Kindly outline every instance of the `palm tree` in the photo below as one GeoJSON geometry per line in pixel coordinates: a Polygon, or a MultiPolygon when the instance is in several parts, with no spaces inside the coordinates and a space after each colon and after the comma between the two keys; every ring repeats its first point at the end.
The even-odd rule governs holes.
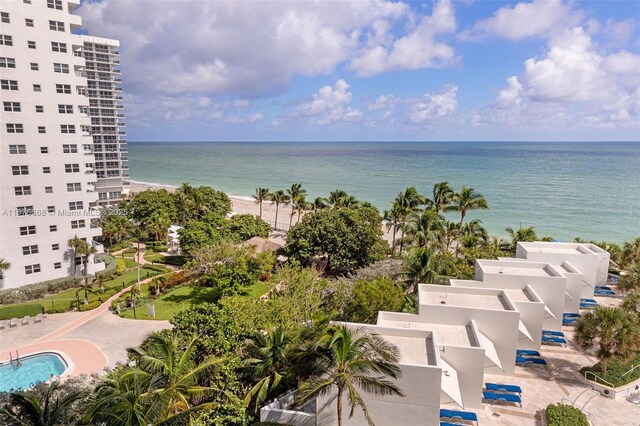
{"type": "Polygon", "coordinates": [[[349,417],[353,416],[356,406],[361,409],[370,426],[375,425],[361,394],[361,390],[377,396],[395,395],[404,396],[401,390],[389,378],[395,380],[401,376],[401,371],[397,364],[399,360],[399,349],[378,335],[363,328],[349,328],[343,325],[329,327],[312,347],[312,370],[315,374],[300,386],[301,395],[298,404],[303,404],[307,401],[320,395],[330,394],[337,388],[336,406],[338,426],[344,425],[342,416],[344,397],[348,400],[351,409],[349,417]]]}
{"type": "Polygon", "coordinates": [[[399,228],[402,232],[402,237],[400,240],[399,254],[402,255],[403,247],[405,238],[405,227],[407,220],[410,216],[413,213],[420,210],[420,206],[427,203],[427,200],[424,196],[420,195],[414,187],[407,187],[404,192],[400,192],[396,197],[391,208],[396,211],[398,218],[398,224],[399,228]]]}
{"type": "Polygon", "coordinates": [[[398,210],[394,207],[389,210],[385,210],[383,213],[383,219],[385,222],[385,226],[387,230],[392,229],[392,247],[391,256],[395,257],[396,238],[396,234],[399,229],[399,214],[398,210]]]}
{"type": "Polygon", "coordinates": [[[140,288],[140,262],[142,254],[141,255],[140,246],[141,242],[145,241],[147,237],[147,233],[140,227],[135,227],[131,232],[132,237],[135,241],[137,245],[136,259],[137,267],[137,283],[138,291],[140,288]]]}
{"type": "Polygon", "coordinates": [[[460,212],[461,217],[460,224],[461,228],[467,212],[472,210],[483,209],[488,209],[489,207],[487,202],[483,196],[475,191],[474,189],[463,185],[459,193],[453,194],[451,210],[460,212]]]}
{"type": "Polygon", "coordinates": [[[344,199],[349,199],[349,195],[343,190],[337,189],[335,190],[330,192],[328,197],[327,198],[327,203],[334,208],[339,208],[342,204],[344,199]]]}
{"type": "Polygon", "coordinates": [[[248,357],[242,361],[242,365],[252,379],[259,381],[252,387],[245,397],[244,402],[246,406],[250,406],[253,400],[254,406],[254,412],[257,412],[261,406],[270,396],[275,395],[279,392],[284,375],[284,369],[287,364],[287,360],[285,352],[290,340],[286,333],[281,327],[277,327],[264,332],[257,333],[254,339],[249,341],[247,349],[248,357]]]}
{"type": "Polygon", "coordinates": [[[420,283],[435,283],[440,276],[439,269],[440,269],[436,263],[433,252],[428,247],[415,247],[409,251],[409,254],[404,265],[403,274],[407,276],[409,285],[407,292],[408,294],[412,294],[420,283]]]}
{"type": "Polygon", "coordinates": [[[449,210],[453,201],[454,191],[447,181],[445,181],[434,184],[433,191],[433,200],[427,200],[427,204],[429,204],[437,213],[444,212],[449,210]]]}
{"type": "Polygon", "coordinates": [[[473,219],[473,220],[463,225],[462,229],[463,243],[464,246],[469,248],[478,244],[479,243],[485,243],[489,240],[489,236],[486,230],[482,225],[482,221],[479,219],[473,219]]]}
{"type": "Polygon", "coordinates": [[[637,315],[640,315],[640,292],[635,292],[625,297],[625,298],[621,305],[622,308],[637,315]]]}
{"type": "MultiPolygon", "coordinates": [[[[147,349],[137,348],[131,348],[127,349],[129,356],[136,361],[136,366],[145,372],[153,376],[155,380],[155,393],[162,402],[165,417],[194,409],[195,405],[191,403],[213,392],[213,388],[200,385],[201,380],[219,365],[219,360],[214,357],[208,357],[198,362],[196,358],[196,346],[199,338],[195,335],[185,344],[181,340],[180,335],[174,331],[167,333],[156,333],[149,336],[145,342],[147,349]]],[[[197,405],[198,409],[210,408],[215,404],[209,403],[197,405]]]]}
{"type": "Polygon", "coordinates": [[[274,191],[270,196],[270,200],[276,205],[276,212],[275,217],[274,228],[277,228],[277,222],[279,206],[282,204],[284,205],[288,204],[290,199],[288,195],[282,190],[274,191]]]}
{"type": "Polygon", "coordinates": [[[293,206],[291,211],[289,227],[290,229],[292,225],[292,219],[301,201],[304,205],[304,200],[307,194],[306,190],[301,187],[303,186],[299,183],[293,183],[291,188],[286,190],[288,197],[293,206]]]}
{"type": "Polygon", "coordinates": [[[405,228],[406,235],[420,247],[425,247],[431,244],[442,246],[444,242],[445,232],[445,226],[444,219],[434,210],[423,210],[421,214],[414,213],[410,216],[405,228]]]}
{"type": "Polygon", "coordinates": [[[264,188],[260,187],[255,189],[255,194],[253,195],[254,201],[255,199],[255,204],[259,204],[259,217],[262,218],[262,212],[263,202],[269,200],[270,192],[269,193],[269,188],[264,188]]]}
{"type": "Polygon", "coordinates": [[[84,390],[73,390],[66,392],[62,392],[60,383],[55,381],[47,385],[42,384],[27,392],[11,393],[0,411],[0,421],[3,425],[18,426],[50,426],[70,424],[73,414],[73,405],[87,395],[84,390]]]}
{"type": "Polygon", "coordinates": [[[310,205],[306,200],[305,196],[300,196],[297,200],[293,206],[292,215],[296,212],[297,212],[297,222],[295,223],[299,223],[301,218],[302,213],[309,209],[310,205]]]}
{"type": "Polygon", "coordinates": [[[158,241],[166,239],[167,231],[171,225],[171,221],[169,217],[166,213],[154,213],[148,220],[146,224],[147,229],[155,236],[155,241],[158,241]]]}
{"type": "Polygon", "coordinates": [[[578,319],[575,329],[575,336],[576,342],[582,349],[586,350],[597,344],[596,354],[603,372],[607,371],[608,364],[613,360],[624,362],[637,353],[640,348],[640,329],[636,315],[626,310],[612,307],[598,306],[593,310],[585,313],[578,319]]]}
{"type": "Polygon", "coordinates": [[[70,256],[73,267],[73,275],[76,275],[77,271],[76,258],[79,250],[88,244],[82,239],[75,235],[72,239],[68,240],[68,245],[71,250],[72,255],[70,256]]]}
{"type": "Polygon", "coordinates": [[[460,227],[458,223],[450,221],[446,221],[445,228],[445,250],[448,252],[453,241],[456,240],[460,233],[460,227]]]}
{"type": "Polygon", "coordinates": [[[326,200],[322,197],[318,197],[314,199],[314,200],[311,204],[312,211],[315,212],[322,209],[327,208],[326,200]]]}
{"type": "Polygon", "coordinates": [[[518,242],[530,242],[538,240],[538,238],[535,232],[535,228],[532,226],[523,228],[520,224],[520,227],[515,231],[510,227],[505,229],[511,238],[511,250],[514,251],[516,250],[518,242]]]}
{"type": "Polygon", "coordinates": [[[155,283],[155,292],[156,296],[160,294],[161,293],[161,289],[165,286],[167,282],[169,277],[166,275],[160,275],[153,280],[155,283]]]}
{"type": "Polygon", "coordinates": [[[620,290],[625,292],[636,291],[640,290],[640,262],[631,269],[627,271],[625,275],[621,276],[620,281],[617,287],[620,290]]]}
{"type": "Polygon", "coordinates": [[[8,270],[10,267],[12,265],[3,258],[0,258],[0,284],[4,277],[4,271],[8,270]]]}
{"type": "Polygon", "coordinates": [[[129,293],[129,299],[130,299],[133,310],[133,317],[135,320],[136,316],[136,306],[137,308],[136,298],[141,292],[140,288],[135,286],[131,286],[128,293],[129,293]]]}

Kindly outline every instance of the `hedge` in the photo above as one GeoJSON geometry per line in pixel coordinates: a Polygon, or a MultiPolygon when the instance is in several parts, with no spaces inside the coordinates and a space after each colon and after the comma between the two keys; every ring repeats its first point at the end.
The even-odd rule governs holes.
{"type": "Polygon", "coordinates": [[[114,257],[104,253],[95,255],[97,258],[105,263],[105,269],[95,274],[100,277],[106,277],[111,275],[115,273],[117,265],[114,257]]]}
{"type": "Polygon", "coordinates": [[[69,311],[72,307],[72,303],[75,307],[75,302],[71,302],[67,305],[61,304],[60,305],[50,306],[45,306],[45,310],[47,314],[63,313],[69,311]]]}
{"type": "Polygon", "coordinates": [[[12,306],[0,307],[0,320],[4,320],[14,318],[21,318],[27,315],[34,316],[43,312],[43,307],[39,304],[27,304],[25,305],[18,305],[12,306]]]}
{"type": "Polygon", "coordinates": [[[127,267],[126,266],[125,260],[121,258],[117,258],[119,259],[116,259],[116,273],[119,275],[125,272],[127,267]]]}
{"type": "Polygon", "coordinates": [[[547,426],[589,426],[589,423],[585,414],[578,409],[569,405],[559,404],[555,405],[551,404],[546,408],[547,426]]]}
{"type": "Polygon", "coordinates": [[[100,306],[102,303],[101,301],[95,300],[97,301],[93,301],[87,304],[81,304],[79,308],[79,311],[82,312],[94,309],[100,306]]]}

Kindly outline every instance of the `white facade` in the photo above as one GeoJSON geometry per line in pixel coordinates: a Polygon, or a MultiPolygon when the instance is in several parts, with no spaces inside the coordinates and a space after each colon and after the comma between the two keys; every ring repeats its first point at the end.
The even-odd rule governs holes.
{"type": "MultiPolygon", "coordinates": [[[[99,214],[89,207],[97,203],[95,159],[87,94],[88,85],[83,48],[88,37],[72,34],[81,27],[81,18],[70,13],[80,4],[80,0],[0,0],[0,73],[2,81],[0,119],[0,256],[12,265],[4,274],[0,289],[13,288],[28,284],[67,276],[74,271],[74,259],[69,258],[68,240],[76,236],[85,240],[101,251],[102,246],[92,240],[102,231],[90,223],[99,214]]],[[[89,260],[89,274],[104,269],[104,264],[93,257],[89,260]]]]}

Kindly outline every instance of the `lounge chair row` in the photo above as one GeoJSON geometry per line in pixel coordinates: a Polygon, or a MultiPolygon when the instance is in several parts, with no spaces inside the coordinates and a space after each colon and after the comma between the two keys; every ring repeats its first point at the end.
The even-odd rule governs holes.
{"type": "Polygon", "coordinates": [[[559,337],[547,336],[543,335],[541,339],[542,343],[545,344],[551,344],[553,343],[562,345],[566,345],[567,342],[565,338],[559,337]]]}
{"type": "MultiPolygon", "coordinates": [[[[440,419],[447,419],[451,421],[457,421],[457,419],[467,421],[477,422],[478,418],[476,414],[472,412],[460,411],[456,410],[440,409],[440,419]]],[[[445,421],[441,421],[441,426],[443,425],[459,424],[457,423],[449,423],[445,421]]]]}
{"type": "Polygon", "coordinates": [[[483,394],[484,399],[493,403],[503,401],[505,402],[518,404],[521,408],[522,402],[520,396],[514,394],[508,393],[499,393],[484,391],[483,394]]]}
{"type": "Polygon", "coordinates": [[[563,337],[565,337],[565,335],[564,333],[560,331],[544,330],[542,332],[543,336],[563,337]]]}
{"type": "Polygon", "coordinates": [[[563,325],[574,325],[577,321],[577,320],[581,315],[577,313],[564,313],[563,316],[563,322],[562,320],[563,325]]]}
{"type": "MultiPolygon", "coordinates": [[[[26,315],[20,322],[17,318],[13,318],[10,320],[0,321],[0,329],[12,328],[17,327],[19,321],[23,326],[31,324],[32,316],[26,315]]],[[[37,314],[33,319],[33,324],[42,322],[43,316],[42,314],[37,314]]]]}
{"type": "Polygon", "coordinates": [[[513,393],[522,394],[522,390],[520,386],[514,385],[503,384],[489,383],[485,383],[485,389],[488,391],[500,391],[513,393]]]}
{"type": "Polygon", "coordinates": [[[526,350],[516,349],[516,364],[527,364],[546,365],[546,361],[541,356],[540,352],[533,350],[526,350]]]}
{"type": "Polygon", "coordinates": [[[600,290],[596,289],[594,292],[595,295],[604,297],[605,296],[616,296],[616,294],[614,291],[610,290],[600,290]]]}

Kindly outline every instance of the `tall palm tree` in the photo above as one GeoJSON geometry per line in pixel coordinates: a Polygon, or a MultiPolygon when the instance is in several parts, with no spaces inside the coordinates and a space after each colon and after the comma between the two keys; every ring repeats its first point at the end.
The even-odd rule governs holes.
{"type": "Polygon", "coordinates": [[[399,349],[382,338],[382,337],[363,328],[349,328],[341,324],[329,327],[311,348],[314,353],[312,369],[315,374],[301,384],[300,388],[301,396],[297,404],[301,404],[320,395],[325,395],[337,390],[336,407],[338,426],[343,426],[343,404],[345,395],[350,407],[350,418],[357,407],[361,409],[370,426],[374,425],[367,406],[360,392],[381,396],[392,395],[405,396],[393,381],[401,377],[401,371],[397,364],[399,360],[399,349]]]}
{"type": "Polygon", "coordinates": [[[311,204],[312,211],[315,212],[322,209],[327,208],[326,200],[322,197],[316,197],[312,203],[311,204]]]}
{"type": "Polygon", "coordinates": [[[387,230],[392,230],[392,247],[391,256],[395,258],[396,238],[396,234],[399,229],[399,220],[400,216],[398,211],[395,206],[388,210],[383,211],[383,219],[385,222],[385,226],[387,230]]]}
{"type": "Polygon", "coordinates": [[[489,238],[488,232],[486,230],[482,225],[482,221],[479,219],[473,219],[473,220],[463,225],[461,232],[463,237],[466,242],[466,246],[469,247],[476,245],[479,243],[486,243],[489,238]]]}
{"type": "Polygon", "coordinates": [[[77,271],[76,259],[79,250],[80,250],[88,244],[82,239],[75,235],[72,239],[68,240],[68,246],[71,251],[71,256],[70,256],[73,267],[73,275],[76,275],[77,271]]]}
{"type": "Polygon", "coordinates": [[[593,310],[585,313],[578,319],[575,329],[575,336],[576,342],[582,349],[586,350],[597,344],[596,354],[603,371],[606,372],[609,364],[612,360],[624,362],[637,353],[640,348],[640,329],[636,315],[626,310],[613,307],[598,306],[593,310]]]}
{"type": "Polygon", "coordinates": [[[136,259],[137,267],[137,283],[138,291],[140,288],[140,261],[142,255],[140,251],[140,244],[146,240],[147,234],[142,228],[138,226],[131,231],[131,235],[137,245],[136,259]]]}
{"type": "Polygon", "coordinates": [[[445,250],[448,252],[450,249],[452,243],[457,239],[461,232],[459,224],[456,222],[450,221],[446,221],[445,228],[445,250]]]}
{"type": "Polygon", "coordinates": [[[427,199],[418,193],[415,187],[407,187],[405,191],[398,194],[394,200],[392,208],[397,211],[399,226],[399,230],[401,230],[402,236],[400,240],[399,254],[402,255],[403,247],[405,238],[405,226],[411,214],[420,210],[420,206],[427,203],[427,199]]]}
{"type": "Polygon", "coordinates": [[[292,205],[292,209],[290,217],[289,229],[290,227],[291,229],[293,217],[301,203],[301,201],[304,206],[307,191],[301,187],[303,186],[299,183],[294,183],[290,188],[286,190],[286,192],[292,205]]]}
{"type": "Polygon", "coordinates": [[[153,280],[155,283],[155,292],[156,296],[160,294],[161,293],[161,289],[165,286],[169,279],[169,275],[160,275],[153,280]]]}
{"type": "Polygon", "coordinates": [[[620,290],[625,292],[638,291],[640,290],[640,262],[631,269],[627,271],[625,275],[621,276],[620,281],[617,287],[620,290]]]}
{"type": "Polygon", "coordinates": [[[11,264],[3,258],[0,258],[0,284],[4,277],[4,275],[3,277],[4,272],[10,268],[11,264]]]}
{"type": "Polygon", "coordinates": [[[451,210],[458,211],[461,217],[460,222],[461,228],[467,212],[472,210],[483,209],[488,209],[489,207],[488,203],[482,195],[476,192],[473,188],[467,187],[463,185],[459,193],[453,194],[451,210]]]}
{"type": "Polygon", "coordinates": [[[407,294],[412,294],[416,289],[419,283],[435,283],[440,276],[439,271],[440,269],[435,260],[433,252],[428,247],[415,247],[410,250],[404,266],[403,273],[408,279],[409,286],[407,290],[407,294]]]}
{"type": "Polygon", "coordinates": [[[269,188],[264,188],[260,187],[255,189],[255,193],[253,196],[255,204],[259,204],[259,217],[262,218],[263,204],[263,202],[269,200],[269,194],[270,196],[269,188]]]}
{"type": "Polygon", "coordinates": [[[133,317],[135,320],[136,316],[136,311],[137,305],[136,300],[136,296],[140,295],[141,291],[139,287],[133,286],[128,291],[132,306],[133,310],[133,317]]]}
{"type": "Polygon", "coordinates": [[[256,413],[262,405],[269,397],[277,394],[281,389],[281,383],[285,374],[284,370],[287,365],[286,349],[290,341],[289,337],[281,327],[277,327],[264,332],[258,332],[254,338],[250,340],[247,349],[248,357],[242,361],[242,367],[252,379],[257,380],[257,382],[249,391],[244,399],[245,405],[249,407],[253,401],[254,409],[256,413]]]}
{"type": "Polygon", "coordinates": [[[445,181],[434,184],[433,191],[433,199],[427,200],[427,204],[431,206],[437,213],[448,211],[452,204],[455,192],[454,191],[447,181],[445,181]]]}
{"type": "Polygon", "coordinates": [[[74,390],[62,392],[60,383],[55,381],[47,385],[42,384],[27,392],[10,393],[7,401],[0,410],[0,423],[9,426],[57,426],[71,423],[75,403],[87,396],[85,390],[74,390]]]}
{"type": "Polygon", "coordinates": [[[166,213],[154,213],[149,219],[146,224],[146,228],[154,235],[156,241],[158,241],[166,239],[167,231],[171,225],[171,221],[169,217],[166,213]]]}
{"type": "Polygon", "coordinates": [[[443,246],[445,237],[445,219],[433,210],[423,210],[422,213],[414,213],[410,216],[404,231],[408,237],[420,247],[425,247],[429,245],[434,245],[443,246]]]}
{"type": "Polygon", "coordinates": [[[277,223],[279,206],[288,204],[290,199],[288,195],[282,190],[278,190],[270,194],[270,199],[276,206],[276,210],[274,228],[277,228],[277,223]]]}
{"type": "Polygon", "coordinates": [[[328,197],[327,198],[327,203],[334,208],[339,208],[342,204],[345,199],[349,198],[349,195],[343,190],[337,189],[335,190],[330,192],[328,197]]]}
{"type": "Polygon", "coordinates": [[[511,250],[514,251],[516,250],[518,242],[532,242],[537,240],[538,238],[536,234],[534,226],[524,228],[521,226],[516,230],[510,227],[506,228],[505,230],[509,235],[511,239],[511,250]]]}
{"type": "MultiPolygon", "coordinates": [[[[181,412],[192,409],[194,401],[199,401],[202,397],[213,393],[213,388],[201,385],[201,381],[219,365],[219,360],[214,357],[208,357],[197,362],[196,355],[197,336],[192,337],[185,345],[177,332],[173,331],[169,333],[156,333],[149,336],[145,343],[149,349],[135,348],[126,349],[129,355],[136,362],[136,366],[146,373],[153,375],[156,381],[155,386],[155,392],[162,402],[165,416],[175,415],[181,412]]],[[[198,405],[200,409],[214,406],[210,403],[198,405]]]]}
{"type": "Polygon", "coordinates": [[[299,223],[301,218],[301,214],[310,209],[310,203],[307,202],[305,196],[299,196],[293,207],[292,214],[293,216],[294,212],[297,212],[297,222],[295,223],[299,223]]]}

